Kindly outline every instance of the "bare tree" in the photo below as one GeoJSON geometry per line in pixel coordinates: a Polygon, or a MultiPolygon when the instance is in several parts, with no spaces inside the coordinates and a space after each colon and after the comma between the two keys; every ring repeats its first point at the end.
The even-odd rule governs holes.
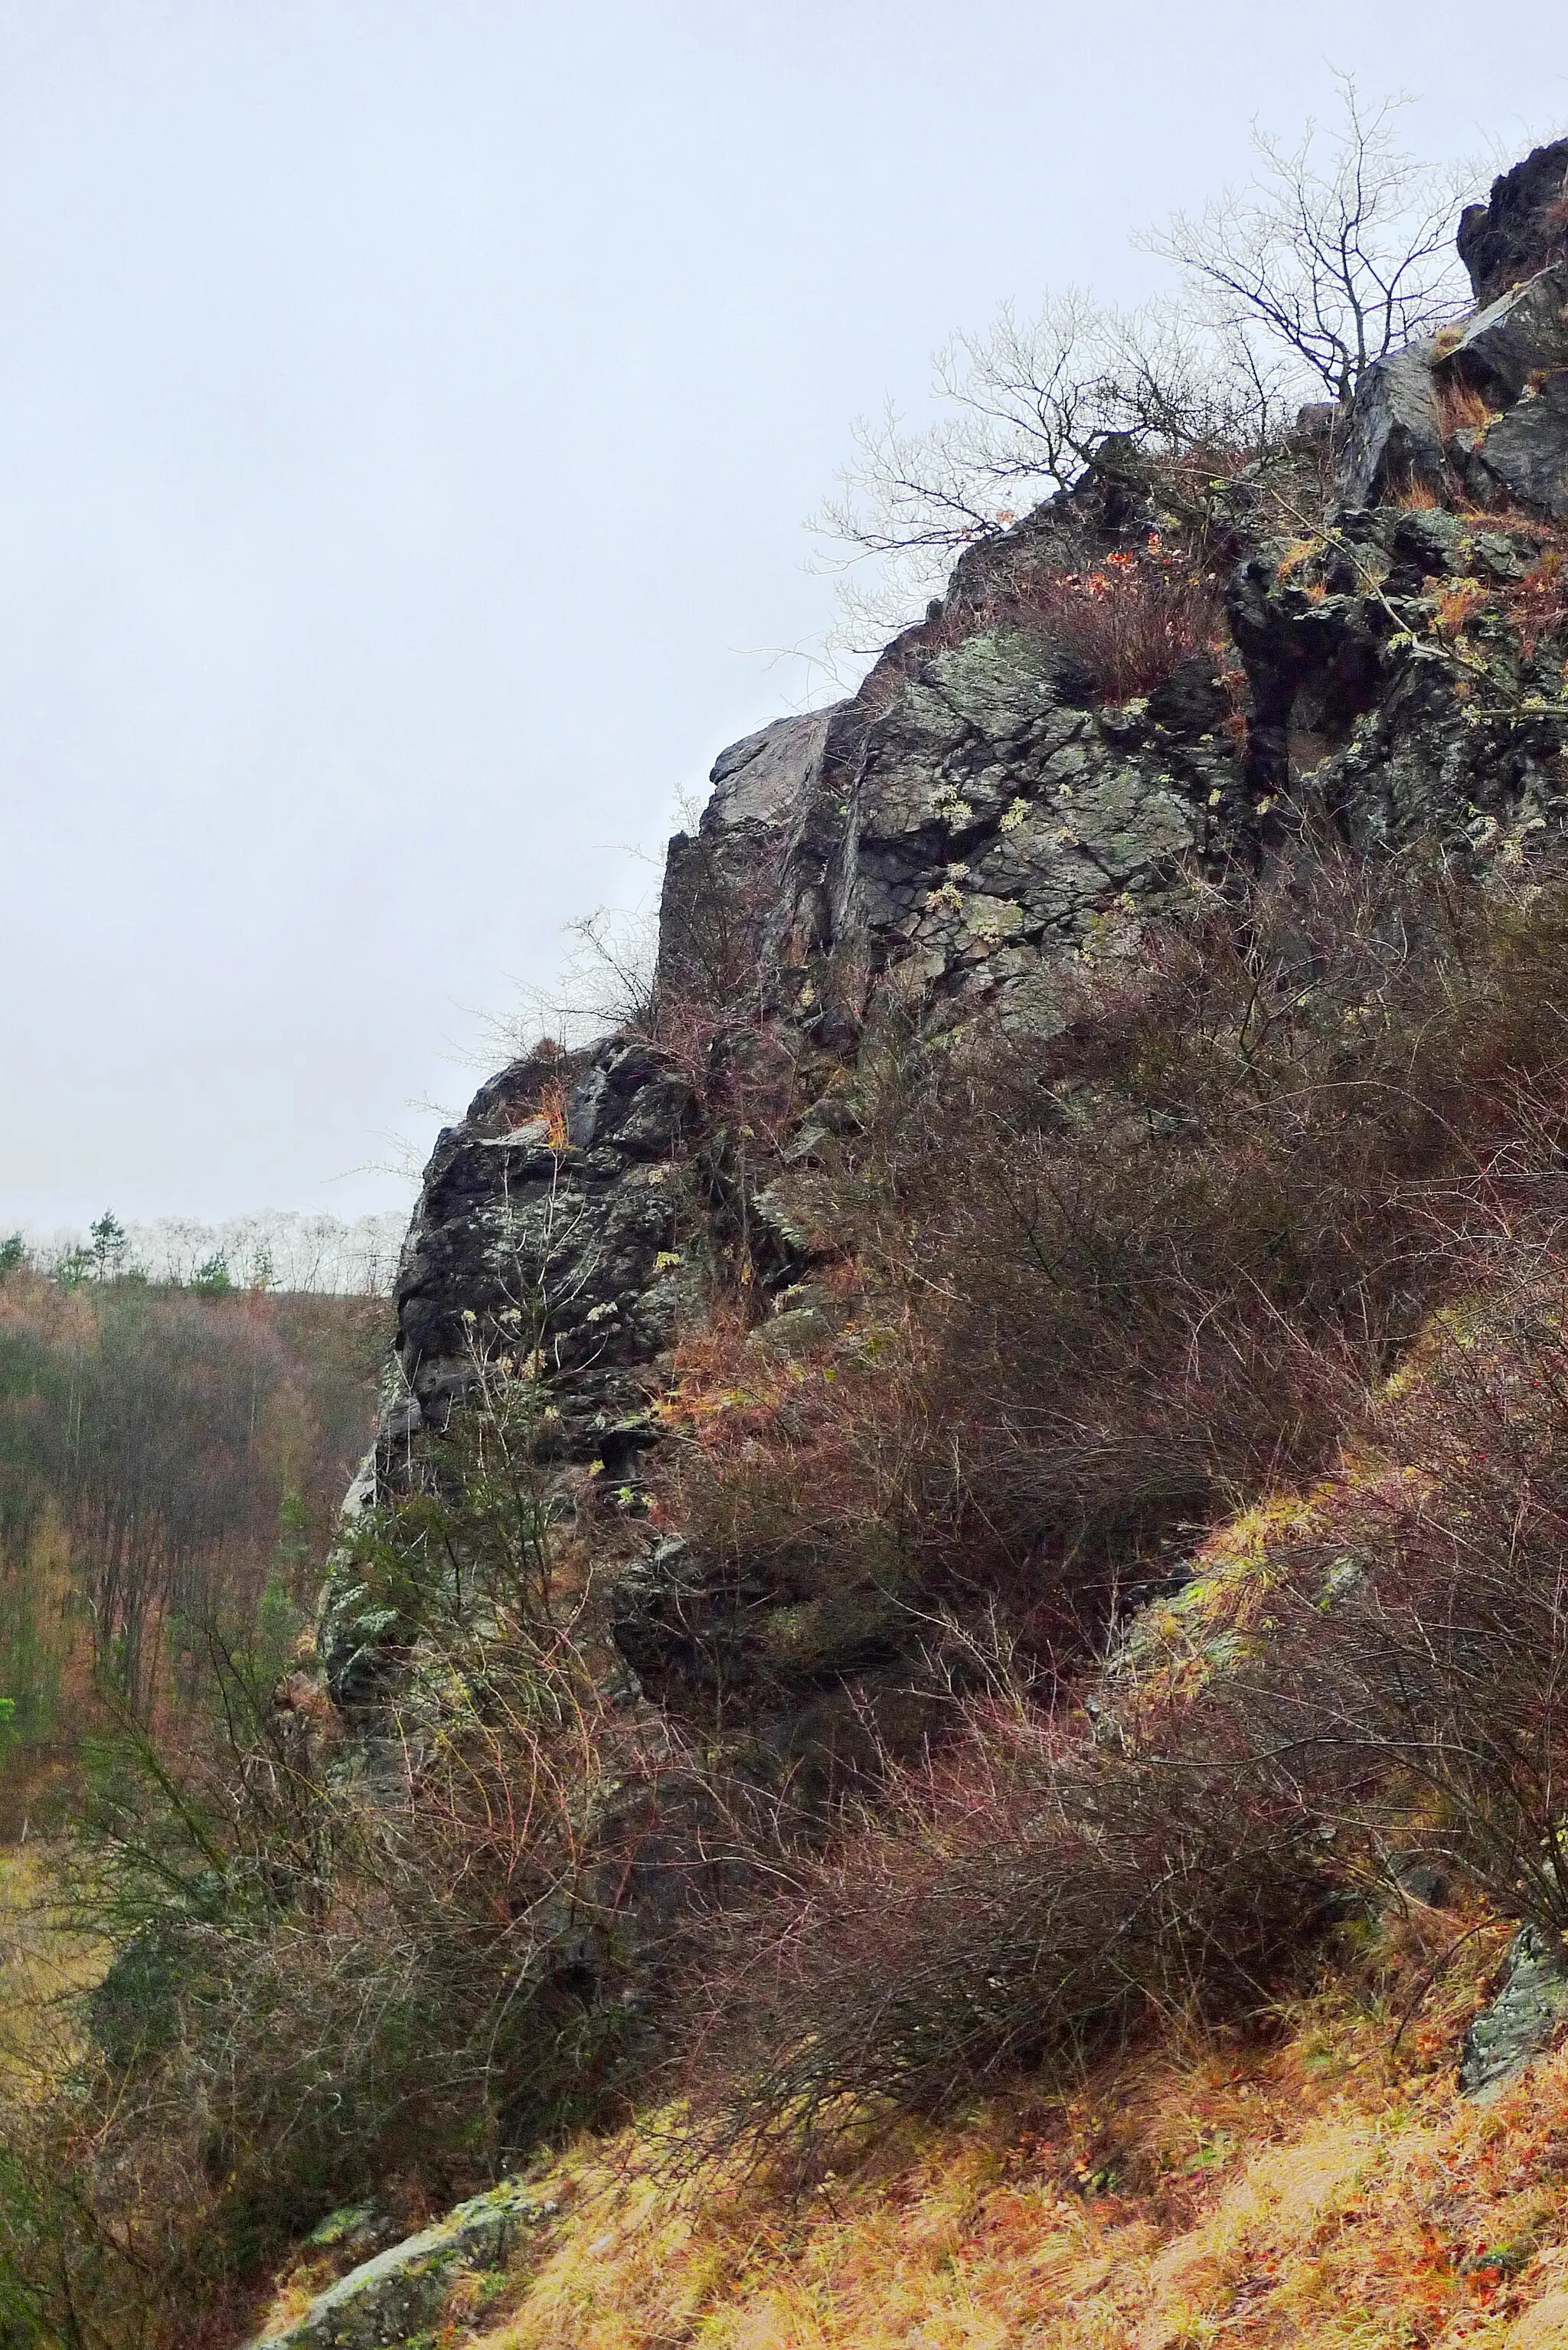
{"type": "Polygon", "coordinates": [[[1254,126],[1257,168],[1246,187],[1224,192],[1195,215],[1178,213],[1165,228],[1140,238],[1143,247],[1176,264],[1197,279],[1208,314],[1220,328],[1271,349],[1345,403],[1367,364],[1436,328],[1469,298],[1452,244],[1457,211],[1474,174],[1469,166],[1437,167],[1420,161],[1397,144],[1397,118],[1408,99],[1394,94],[1367,104],[1349,74],[1339,73],[1340,120],[1326,131],[1312,120],[1291,148],[1254,126]]]}
{"type": "Polygon", "coordinates": [[[953,411],[925,428],[907,432],[890,402],[876,422],[862,418],[853,430],[857,454],[815,525],[826,535],[868,553],[956,549],[1011,525],[1021,507],[1078,479],[1096,442],[1109,432],[1171,448],[1231,436],[1268,390],[1251,371],[1241,383],[1211,335],[1173,306],[1152,304],[1128,313],[1098,305],[1080,288],[1046,297],[1033,318],[1022,319],[1005,305],[989,330],[955,336],[934,358],[933,396],[953,411]]]}
{"type": "Polygon", "coordinates": [[[1001,533],[1040,500],[1075,483],[1106,434],[1124,434],[1156,456],[1253,458],[1276,446],[1293,409],[1324,389],[1343,402],[1370,361],[1438,325],[1468,297],[1451,244],[1458,206],[1476,181],[1477,166],[1429,167],[1397,144],[1400,95],[1364,103],[1350,75],[1341,75],[1339,123],[1328,130],[1310,121],[1293,147],[1254,130],[1258,166],[1250,182],[1138,241],[1187,274],[1185,294],[1127,312],[1101,305],[1077,287],[1047,297],[1032,318],[1004,307],[990,329],[955,337],[934,358],[935,421],[909,429],[893,406],[854,427],[855,455],[811,526],[832,548],[825,562],[847,572],[870,557],[877,570],[870,589],[847,577],[840,589],[847,624],[830,643],[867,650],[942,589],[955,551],[1001,533]]]}
{"type": "Polygon", "coordinates": [[[851,586],[843,598],[852,625],[873,642],[942,587],[954,552],[1004,531],[1038,501],[1078,480],[1097,443],[1115,433],[1167,455],[1216,444],[1254,446],[1279,420],[1279,390],[1267,359],[1170,303],[1122,311],[1098,304],[1082,289],[1071,287],[1047,297],[1031,318],[1004,307],[988,330],[957,335],[934,357],[932,394],[946,411],[924,427],[907,429],[890,401],[878,420],[859,419],[854,429],[855,456],[810,527],[841,552],[826,559],[845,569],[868,556],[880,560],[881,579],[870,594],[851,586]]]}

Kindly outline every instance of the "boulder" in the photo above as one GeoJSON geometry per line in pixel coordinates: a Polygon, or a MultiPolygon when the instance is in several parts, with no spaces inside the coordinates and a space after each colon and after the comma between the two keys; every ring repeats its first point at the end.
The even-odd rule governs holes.
{"type": "Polygon", "coordinates": [[[303,2314],[281,2331],[270,2332],[248,2346],[248,2350],[396,2350],[430,2327],[439,2315],[460,2271],[494,2268],[507,2258],[519,2236],[552,2217],[557,2206],[533,2196],[515,2181],[509,2181],[461,2205],[429,2228],[364,2262],[318,2295],[303,2314]]]}
{"type": "Polygon", "coordinates": [[[1496,409],[1509,408],[1525,393],[1535,374],[1568,366],[1568,269],[1555,268],[1540,272],[1477,313],[1442,357],[1441,368],[1480,393],[1496,409]]]}
{"type": "Polygon", "coordinates": [[[1532,1927],[1521,1928],[1511,1949],[1504,1982],[1491,2002],[1472,2023],[1464,2039],[1458,2081],[1462,2091],[1484,2104],[1491,2101],[1550,2046],[1568,2000],[1568,1973],[1562,1947],[1532,1927]]]}
{"type": "Polygon", "coordinates": [[[1468,270],[1477,304],[1487,305],[1525,278],[1563,258],[1568,247],[1568,138],[1539,148],[1492,183],[1488,203],[1468,206],[1461,216],[1457,241],[1459,256],[1468,270]]]}
{"type": "Polygon", "coordinates": [[[1501,417],[1470,451],[1468,468],[1472,480],[1484,479],[1521,504],[1559,520],[1568,518],[1568,369],[1560,369],[1501,417]]]}
{"type": "Polygon", "coordinates": [[[1451,484],[1433,367],[1438,349],[1434,340],[1422,340],[1376,361],[1366,369],[1358,383],[1336,471],[1339,496],[1348,508],[1365,507],[1418,485],[1441,493],[1451,484]]]}

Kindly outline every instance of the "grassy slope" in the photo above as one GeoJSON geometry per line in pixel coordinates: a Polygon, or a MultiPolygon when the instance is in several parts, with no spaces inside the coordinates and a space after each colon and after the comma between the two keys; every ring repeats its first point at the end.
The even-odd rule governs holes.
{"type": "MultiPolygon", "coordinates": [[[[1486,2106],[1459,2095],[1454,2062],[1465,2027],[1493,1989],[1511,1929],[1477,1907],[1440,1911],[1415,1904],[1347,1931],[1316,1977],[1246,2033],[1205,2033],[1178,2015],[1148,2043],[1085,2073],[1074,2094],[995,2100],[950,2126],[898,2121],[858,2167],[794,2189],[711,2166],[682,2178],[662,2116],[606,2139],[585,2138],[535,2182],[562,2215],[509,2273],[461,2275],[429,2350],[650,2350],[687,2343],[715,2350],[1168,2350],[1213,2344],[1362,2350],[1469,2343],[1535,2350],[1568,2341],[1568,2043],[1486,2106]]],[[[1366,1464],[1346,1462],[1306,1498],[1284,1492],[1217,1527],[1179,1603],[1142,1621],[1136,1659],[1140,1679],[1210,1670],[1212,1639],[1245,1627],[1268,1591],[1275,1546],[1291,1543],[1340,1482],[1355,1488],[1366,1464]]],[[[296,2318],[331,2272],[305,2266],[284,2282],[271,2324],[296,2318]]]]}
{"type": "MultiPolygon", "coordinates": [[[[828,2178],[794,2199],[707,2172],[677,2190],[647,2132],[580,2146],[538,2183],[563,2214],[514,2274],[459,2279],[435,2343],[511,2350],[631,2350],[689,2342],[721,2350],[976,2350],[1019,2343],[1051,2350],[1176,2350],[1176,2345],[1355,2345],[1501,2344],[1538,2350],[1568,2335],[1568,2047],[1484,2108],[1458,2096],[1451,2063],[1459,2032],[1483,1995],[1505,1936],[1486,1924],[1458,1954],[1396,2043],[1400,2012],[1463,1921],[1417,1911],[1282,2012],[1268,2041],[1196,2037],[1174,2024],[1157,2043],[1086,2075],[1076,2096],[1029,2106],[994,2106],[947,2132],[903,2125],[853,2174],[828,2178]]],[[[279,2300],[276,2317],[298,2312],[298,2290],[279,2300]]]]}
{"type": "Polygon", "coordinates": [[[102,1972],[106,1954],[85,1938],[63,1930],[50,1904],[54,1885],[49,1847],[41,1841],[24,1846],[0,1846],[0,2080],[11,2094],[47,2094],[73,2060],[79,2043],[72,1995],[94,1983],[102,1972]]]}

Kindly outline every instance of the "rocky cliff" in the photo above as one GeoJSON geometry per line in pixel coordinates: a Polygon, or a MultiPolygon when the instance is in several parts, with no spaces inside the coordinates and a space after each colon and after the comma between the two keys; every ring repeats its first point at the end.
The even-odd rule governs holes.
{"type": "MultiPolygon", "coordinates": [[[[1205,484],[1201,555],[1217,598],[1211,631],[1148,690],[1112,701],[1077,650],[1029,608],[1029,581],[1069,566],[1092,585],[1141,561],[1173,530],[1169,480],[1125,442],[1107,442],[1077,487],[962,557],[944,601],[889,648],[849,701],[767,727],[720,756],[698,832],[670,842],[662,899],[658,1012],[581,1052],[545,1046],[491,1078],[431,1157],[397,1281],[397,1387],[358,1496],[404,1484],[484,1360],[516,1357],[522,1324],[543,1405],[538,1434],[565,1511],[587,1526],[613,1503],[624,1644],[639,1669],[658,1649],[661,1582],[687,1592],[702,1568],[665,1529],[627,1545],[680,1335],[700,1325],[721,1274],[742,1272],[756,1315],[794,1317],[836,1248],[813,1208],[812,1174],[822,1147],[857,1118],[857,1058],[892,1014],[936,1047],[975,1031],[1051,1030],[1064,976],[1089,956],[1135,956],[1144,930],[1195,888],[1241,891],[1302,826],[1324,825],[1368,856],[1418,839],[1462,865],[1513,856],[1563,831],[1562,644],[1520,602],[1568,507],[1568,264],[1563,260],[1566,142],[1510,172],[1459,230],[1478,307],[1436,338],[1370,368],[1346,417],[1308,411],[1291,451],[1205,484]],[[747,1138],[715,1066],[766,1050],[771,1117],[747,1138]]],[[[373,1680],[380,1652],[351,1575],[338,1575],[324,1611],[320,1647],[334,1696],[350,1701],[373,1680]]]]}
{"type": "MultiPolygon", "coordinates": [[[[1530,155],[1459,225],[1476,306],[1437,336],[1370,367],[1345,412],[1312,409],[1266,461],[1172,466],[1117,438],[1102,444],[1075,487],[963,554],[944,598],[891,644],[851,699],[768,727],[722,754],[698,828],[669,846],[652,999],[590,1047],[541,1045],[491,1079],[432,1152],[402,1258],[392,1388],[349,1512],[441,1484],[445,1440],[471,1405],[521,1394],[543,1517],[602,1607],[601,1669],[637,1736],[672,1718],[764,1783],[800,1785],[919,1669],[925,1624],[876,1565],[880,1530],[868,1523],[836,1584],[797,1575],[787,1539],[720,1558],[671,1508],[662,1469],[685,1366],[713,1327],[758,1377],[846,1331],[874,1358],[875,1314],[854,1325],[858,1266],[843,1171],[870,1124],[891,1038],[907,1073],[1067,1033],[1084,971],[1135,970],[1172,917],[1199,899],[1246,910],[1305,837],[1369,871],[1418,850],[1432,888],[1499,875],[1527,886],[1568,832],[1568,599],[1562,583],[1568,486],[1568,140],[1530,155]]],[[[340,1719],[368,1742],[407,1662],[407,1630],[348,1544],[329,1575],[317,1639],[325,1684],[340,1719]]],[[[1501,2006],[1466,2059],[1494,2085],[1541,2046],[1560,2004],[1554,1963],[1547,1997],[1515,1970],[1525,2024],[1501,2006]]],[[[322,2302],[297,2339],[356,2341],[353,2283],[322,2302]]],[[[408,2285],[396,2254],[381,2254],[361,2278],[370,2328],[408,2285]]],[[[1215,1554],[1258,1556],[1256,1528],[1215,1554]]]]}

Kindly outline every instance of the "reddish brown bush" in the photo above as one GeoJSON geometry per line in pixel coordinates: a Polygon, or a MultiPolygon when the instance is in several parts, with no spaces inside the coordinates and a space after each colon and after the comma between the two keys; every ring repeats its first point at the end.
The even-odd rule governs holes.
{"type": "Polygon", "coordinates": [[[882,2101],[937,2112],[1022,2068],[1044,2066],[1057,2077],[1162,2013],[1256,2008],[1282,1959],[1323,1911],[1329,1884],[1287,1804],[1272,1804],[1257,1780],[1234,1779],[1217,1804],[1212,1773],[1168,1771],[1163,1755],[1096,1744],[1084,1720],[1063,1729],[1016,1694],[966,1711],[961,1733],[935,1762],[897,1777],[880,1810],[857,1821],[826,1856],[802,1859],[764,1903],[719,1922],[699,1993],[688,2077],[703,2138],[813,2155],[838,2133],[874,2125],[882,2101]]]}
{"type": "Polygon", "coordinates": [[[1222,614],[1213,582],[1195,563],[1169,554],[1153,541],[1142,551],[1110,555],[1087,570],[1044,574],[1020,583],[1012,600],[1017,621],[1052,638],[1088,675],[1097,694],[1116,703],[1155,689],[1193,653],[1223,642],[1222,614]]]}
{"type": "Polygon", "coordinates": [[[1194,653],[1210,649],[1222,663],[1231,653],[1222,602],[1199,536],[1188,533],[1179,545],[1168,546],[1154,536],[1139,549],[1101,555],[1075,564],[1058,553],[1048,560],[1036,548],[994,563],[978,584],[902,638],[863,683],[860,698],[877,709],[884,708],[919,661],[987,630],[1012,629],[1046,635],[1075,662],[1096,697],[1115,703],[1154,690],[1194,653]]]}
{"type": "Polygon", "coordinates": [[[1075,1641],[1112,1592],[1159,1573],[1217,1509],[1333,1461],[1349,1397],[1384,1375],[1454,1279],[1453,1240],[1530,1193],[1561,1146],[1564,1055],[1554,1004],[1568,902],[1550,889],[1520,905],[1449,892],[1420,873],[1370,876],[1334,858],[1308,860],[1237,912],[1217,904],[1148,947],[1144,963],[1089,972],[1060,1036],[958,1055],[917,1083],[897,1055],[879,1104],[874,1055],[863,1123],[816,1180],[820,1226],[845,1252],[845,1322],[787,1367],[769,1369],[740,1335],[730,1364],[693,1374],[698,1409],[661,1468],[665,1511],[741,1583],[753,1575],[789,1599],[880,1582],[916,1607],[981,1594],[1002,1598],[1044,1649],[1075,1641]]]}
{"type": "Polygon", "coordinates": [[[1532,658],[1542,638],[1560,632],[1568,621],[1568,579],[1564,578],[1564,556],[1560,548],[1548,546],[1523,579],[1505,591],[1504,607],[1519,629],[1521,648],[1527,659],[1532,658]]]}
{"type": "Polygon", "coordinates": [[[1419,1862],[1443,1885],[1557,1938],[1568,1931],[1568,1846],[1563,1828],[1568,1720],[1568,1258],[1501,1221],[1490,1254],[1466,1246],[1464,1301],[1428,1328],[1401,1378],[1373,1393],[1339,1389],[1350,1462],[1275,1524],[1226,1603],[1204,1599],[1168,1648],[1161,1632],[1122,1652],[1085,1710],[1044,1711],[1019,1692],[960,1710],[958,1734],[917,1770],[893,1771],[881,1805],[856,1816],[830,1854],[798,1858],[765,1900],[718,1924],[701,1985],[691,2082],[708,2136],[813,2157],[839,2131],[874,2125],[883,2102],[937,2109],[1021,2068],[1057,2074],[1169,2009],[1244,2012],[1349,1899],[1398,1891],[1419,1862]]]}
{"type": "Polygon", "coordinates": [[[1568,1929],[1568,1853],[1562,1825],[1568,1762],[1568,1265],[1555,1243],[1538,1249],[1511,1232],[1490,1258],[1471,1258],[1471,1292],[1426,1335],[1411,1369],[1388,1394],[1366,1399],[1355,1431],[1355,1462],[1319,1500],[1310,1534],[1273,1562],[1270,1639],[1216,1686],[1210,1710],[1244,1735],[1275,1777],[1371,1876],[1386,1877],[1422,1858],[1444,1879],[1482,1891],[1499,1912],[1560,1936],[1568,1929]]]}

